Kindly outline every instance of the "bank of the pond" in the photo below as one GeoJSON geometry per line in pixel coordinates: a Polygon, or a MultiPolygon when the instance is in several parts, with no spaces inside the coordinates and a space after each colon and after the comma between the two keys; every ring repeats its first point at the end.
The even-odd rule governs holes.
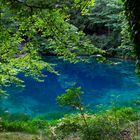
{"type": "Polygon", "coordinates": [[[47,137],[45,136],[33,134],[24,133],[18,132],[1,132],[0,135],[0,140],[47,140],[47,137]]]}
{"type": "MultiPolygon", "coordinates": [[[[90,114],[86,113],[84,114],[86,121],[87,125],[80,114],[76,114],[66,115],[62,118],[58,120],[53,120],[51,121],[35,119],[31,120],[23,121],[22,120],[18,121],[13,121],[1,119],[0,126],[1,133],[0,134],[3,138],[8,137],[6,138],[12,137],[19,138],[18,140],[22,140],[22,138],[26,137],[30,140],[31,137],[32,139],[33,140],[39,140],[41,136],[43,140],[63,140],[61,139],[68,140],[99,140],[103,139],[108,140],[120,140],[126,137],[135,139],[139,137],[140,138],[139,133],[140,135],[139,123],[140,115],[139,117],[138,109],[136,110],[130,107],[126,107],[128,108],[115,108],[108,110],[107,110],[103,113],[90,114]],[[7,133],[10,132],[12,133],[7,133]]],[[[7,139],[1,139],[4,140],[9,140],[7,139]]]]}

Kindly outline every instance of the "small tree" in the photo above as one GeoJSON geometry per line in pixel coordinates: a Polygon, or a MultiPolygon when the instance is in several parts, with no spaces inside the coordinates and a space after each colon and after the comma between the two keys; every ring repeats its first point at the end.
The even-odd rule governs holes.
{"type": "Polygon", "coordinates": [[[82,91],[81,92],[81,87],[77,87],[73,86],[71,87],[65,91],[66,92],[61,95],[57,97],[57,101],[60,106],[68,106],[72,107],[77,110],[79,110],[79,111],[81,115],[82,120],[83,120],[87,130],[88,134],[88,139],[90,139],[90,132],[88,124],[86,119],[85,115],[84,111],[85,113],[85,107],[81,101],[81,97],[80,96],[85,93],[82,91]]]}

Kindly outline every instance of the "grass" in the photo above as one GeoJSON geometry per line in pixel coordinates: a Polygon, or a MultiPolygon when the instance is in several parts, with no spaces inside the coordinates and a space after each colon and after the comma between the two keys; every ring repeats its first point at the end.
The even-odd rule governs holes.
{"type": "Polygon", "coordinates": [[[130,107],[124,107],[122,108],[113,108],[100,113],[93,114],[85,113],[85,117],[88,125],[88,128],[86,127],[84,122],[80,114],[76,114],[66,115],[63,118],[56,120],[49,121],[45,120],[35,119],[21,120],[17,121],[12,119],[12,121],[8,120],[1,119],[0,124],[0,140],[63,140],[116,140],[121,140],[125,139],[140,140],[140,135],[139,137],[140,131],[140,117],[137,111],[130,107]],[[90,134],[90,139],[86,136],[89,136],[90,134]]]}

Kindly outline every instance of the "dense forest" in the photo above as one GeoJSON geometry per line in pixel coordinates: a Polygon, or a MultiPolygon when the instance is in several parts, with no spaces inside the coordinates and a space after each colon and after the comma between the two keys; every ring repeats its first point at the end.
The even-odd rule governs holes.
{"type": "MultiPolygon", "coordinates": [[[[140,106],[139,89],[140,49],[139,45],[140,41],[139,34],[140,25],[139,2],[132,2],[128,0],[67,0],[69,1],[62,0],[0,0],[0,7],[1,20],[0,25],[0,134],[1,140],[80,140],[138,140],[140,137],[139,119],[140,117],[139,112],[140,106]],[[64,112],[59,111],[51,113],[45,112],[32,115],[24,111],[11,111],[8,101],[11,100],[16,102],[20,99],[22,95],[17,95],[18,91],[26,94],[28,86],[43,94],[44,87],[39,87],[40,83],[44,82],[46,77],[50,83],[50,88],[48,97],[53,97],[53,93],[62,92],[55,96],[55,102],[64,112]],[[103,94],[107,94],[104,100],[108,107],[100,106],[97,99],[98,95],[93,99],[99,109],[94,104],[88,105],[85,99],[88,92],[92,92],[103,94]],[[120,94],[124,93],[125,97],[130,96],[129,101],[125,102],[120,98],[115,96],[113,101],[108,106],[107,102],[108,98],[107,87],[111,88],[112,92],[116,92],[115,85],[117,83],[117,90],[120,94]],[[58,89],[54,76],[59,77],[58,80],[64,88],[58,89]],[[38,84],[31,84],[34,79],[38,84]],[[120,99],[121,105],[116,103],[120,99]],[[91,87],[97,89],[88,90],[91,87]],[[3,110],[2,105],[6,106],[3,110]],[[48,78],[51,73],[51,79],[48,78]],[[93,82],[96,85],[92,87],[93,82]],[[46,116],[50,116],[49,120],[46,116]]],[[[31,104],[35,104],[31,100],[27,100],[31,104]]],[[[22,100],[28,95],[24,95],[22,100]]],[[[89,101],[93,97],[88,97],[89,101]]],[[[38,94],[37,98],[41,98],[38,94]]],[[[46,83],[45,87],[49,86],[46,83]]],[[[47,96],[43,95],[42,98],[47,96]]],[[[30,89],[31,93],[33,89],[30,89]]]]}

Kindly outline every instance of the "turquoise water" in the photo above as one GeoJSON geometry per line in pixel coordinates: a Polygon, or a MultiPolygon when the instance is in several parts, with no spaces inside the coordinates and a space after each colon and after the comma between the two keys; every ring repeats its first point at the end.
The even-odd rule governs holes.
{"type": "Polygon", "coordinates": [[[100,105],[100,109],[102,110],[112,106],[112,101],[115,105],[124,106],[140,98],[140,89],[139,80],[134,71],[135,69],[135,63],[131,61],[114,60],[115,64],[111,65],[107,64],[102,64],[95,62],[91,61],[88,63],[83,63],[73,64],[59,60],[55,57],[47,57],[48,61],[58,64],[56,65],[55,69],[59,71],[59,75],[52,74],[44,71],[47,76],[44,80],[46,80],[42,83],[39,83],[29,77],[23,77],[22,74],[18,76],[25,80],[26,88],[20,88],[12,87],[8,88],[8,94],[11,95],[0,100],[0,108],[6,112],[13,113],[24,113],[33,116],[46,114],[46,116],[50,118],[58,115],[59,113],[60,117],[64,112],[72,112],[72,109],[68,108],[62,108],[57,105],[56,101],[56,97],[62,93],[68,88],[76,82],[78,87],[80,85],[85,93],[82,98],[82,100],[90,109],[94,110],[98,110],[100,105]]]}

